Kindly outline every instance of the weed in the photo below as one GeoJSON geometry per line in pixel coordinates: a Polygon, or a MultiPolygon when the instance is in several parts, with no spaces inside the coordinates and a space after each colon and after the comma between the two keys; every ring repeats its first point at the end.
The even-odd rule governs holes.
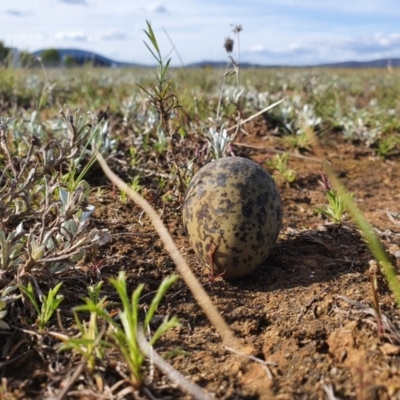
{"type": "MultiPolygon", "coordinates": [[[[85,328],[80,324],[81,335],[85,335],[78,342],[68,341],[66,346],[75,348],[81,353],[84,353],[92,367],[96,341],[99,343],[99,335],[94,335],[98,330],[96,323],[98,317],[103,319],[108,325],[107,333],[110,343],[118,349],[127,364],[130,375],[130,381],[133,387],[137,389],[142,385],[142,374],[141,370],[145,357],[141,351],[137,342],[137,331],[139,324],[139,300],[144,287],[142,284],[138,286],[131,296],[128,295],[125,273],[121,271],[118,278],[109,280],[117,292],[122,303],[122,307],[118,314],[120,322],[119,324],[105,308],[105,298],[99,301],[98,296],[99,285],[96,287],[93,295],[85,299],[85,305],[80,306],[73,308],[77,312],[89,312],[91,316],[89,328],[85,328]]],[[[163,280],[158,289],[156,294],[151,303],[143,323],[143,330],[147,329],[161,301],[168,290],[177,279],[176,274],[163,280]]],[[[176,317],[165,318],[153,334],[150,343],[155,344],[165,332],[174,327],[180,326],[176,317]]]]}
{"type": "Polygon", "coordinates": [[[105,356],[105,349],[112,346],[110,343],[103,339],[105,332],[105,322],[103,319],[103,328],[99,329],[99,314],[94,310],[97,309],[105,311],[107,305],[110,305],[105,296],[100,299],[100,292],[103,282],[99,282],[94,286],[88,286],[88,292],[89,296],[83,300],[89,308],[92,304],[94,309],[90,313],[89,321],[86,323],[80,319],[76,310],[74,310],[74,318],[79,335],[78,337],[70,337],[66,339],[58,351],[63,351],[72,350],[80,354],[86,361],[89,371],[93,372],[96,365],[96,360],[103,360],[105,356]]]}
{"type": "Polygon", "coordinates": [[[18,299],[22,296],[18,295],[12,294],[11,293],[17,290],[19,286],[7,285],[0,293],[0,331],[3,330],[10,330],[10,326],[4,321],[4,319],[7,315],[7,304],[18,299]]]}
{"type": "Polygon", "coordinates": [[[147,30],[143,30],[151,44],[144,42],[147,48],[155,59],[157,63],[157,68],[154,74],[157,82],[149,89],[139,84],[137,85],[148,95],[148,100],[157,112],[159,120],[159,125],[157,128],[157,139],[155,147],[157,152],[161,153],[168,149],[172,158],[172,163],[176,172],[176,177],[179,193],[183,193],[185,189],[184,182],[184,178],[185,172],[184,165],[180,163],[176,147],[178,146],[180,137],[177,133],[178,129],[173,127],[172,121],[174,114],[179,107],[178,98],[173,92],[172,86],[173,78],[167,78],[167,74],[171,60],[171,58],[165,59],[163,57],[155,34],[150,23],[146,20],[147,26],[147,30]]]}
{"type": "Polygon", "coordinates": [[[225,38],[224,47],[228,55],[229,62],[223,75],[221,85],[215,120],[209,118],[213,126],[209,128],[206,133],[206,137],[210,144],[213,159],[217,159],[225,156],[229,153],[233,154],[230,147],[241,127],[241,115],[240,98],[243,92],[240,89],[240,70],[239,66],[240,52],[240,33],[242,30],[242,26],[234,26],[233,31],[237,38],[238,43],[237,57],[236,61],[231,54],[233,52],[234,42],[232,38],[225,38]],[[221,110],[223,103],[224,91],[228,90],[226,98],[228,104],[233,104],[238,114],[237,119],[239,122],[235,128],[235,132],[229,135],[226,127],[227,123],[221,123],[221,110]],[[229,90],[230,88],[226,85],[227,78],[233,75],[236,77],[236,84],[232,91],[229,90]]]}
{"type": "Polygon", "coordinates": [[[43,332],[54,313],[64,298],[64,296],[57,294],[62,285],[62,282],[58,283],[54,288],[50,289],[47,295],[40,295],[41,299],[40,301],[41,305],[40,307],[32,285],[29,281],[28,286],[19,285],[21,292],[28,298],[30,302],[33,306],[37,314],[37,318],[36,323],[40,332],[43,332]]]}
{"type": "Polygon", "coordinates": [[[283,138],[283,143],[291,149],[306,150],[310,150],[311,148],[311,144],[309,138],[307,134],[303,132],[302,132],[298,134],[294,134],[286,135],[283,138]]]}
{"type": "Polygon", "coordinates": [[[69,172],[62,176],[62,182],[66,184],[69,191],[72,192],[76,190],[81,183],[88,172],[96,160],[94,154],[93,150],[108,154],[116,142],[109,140],[108,130],[108,126],[107,122],[94,123],[94,117],[89,114],[90,118],[89,120],[82,117],[78,111],[73,115],[68,107],[66,115],[63,110],[60,113],[61,119],[64,123],[73,143],[76,143],[76,150],[78,150],[80,142],[84,144],[79,154],[70,159],[69,172]],[[82,162],[86,157],[87,153],[90,153],[89,160],[79,173],[82,162]],[[92,147],[92,151],[89,151],[89,147],[92,147]]]}
{"type": "Polygon", "coordinates": [[[296,177],[296,172],[293,170],[289,168],[288,164],[289,158],[289,154],[285,153],[286,154],[277,154],[273,157],[266,161],[267,164],[275,170],[279,172],[279,173],[284,179],[287,183],[292,183],[295,181],[296,177]]]}
{"type": "Polygon", "coordinates": [[[379,157],[383,158],[381,159],[386,159],[395,148],[400,144],[400,139],[396,136],[392,135],[388,136],[388,137],[380,139],[377,146],[376,151],[379,157]]]}
{"type": "MultiPolygon", "coordinates": [[[[141,179],[139,175],[136,175],[132,180],[130,184],[129,185],[132,189],[139,193],[141,193],[144,187],[140,184],[140,181],[141,179]]],[[[123,204],[126,204],[128,199],[125,191],[121,191],[120,194],[120,199],[123,204]]]]}
{"type": "Polygon", "coordinates": [[[316,209],[317,213],[324,215],[334,223],[336,224],[340,224],[344,222],[347,216],[345,212],[345,201],[344,196],[348,196],[353,197],[353,194],[340,194],[335,191],[331,189],[324,192],[328,201],[328,205],[323,206],[316,209]]]}
{"type": "MultiPolygon", "coordinates": [[[[325,161],[324,164],[326,175],[325,183],[323,182],[323,186],[330,189],[327,192],[333,191],[332,199],[340,199],[338,202],[342,204],[337,209],[342,210],[346,208],[357,225],[362,232],[369,249],[380,266],[381,266],[387,280],[390,288],[395,298],[397,305],[400,306],[400,285],[397,279],[397,274],[383,247],[381,242],[374,232],[372,227],[365,217],[361,210],[357,206],[353,199],[353,195],[348,192],[337,177],[329,163],[325,161]]],[[[319,157],[323,160],[322,152],[315,138],[311,133],[311,139],[314,146],[314,150],[319,157]]],[[[334,212],[334,215],[339,216],[342,214],[334,212]]],[[[337,207],[334,203],[332,207],[337,207]]],[[[338,201],[332,200],[336,203],[338,201]]]]}
{"type": "Polygon", "coordinates": [[[52,141],[38,150],[40,143],[37,137],[33,136],[29,139],[24,157],[12,155],[13,144],[6,137],[8,125],[11,121],[2,117],[0,125],[0,143],[4,153],[3,168],[0,178],[0,253],[1,257],[0,272],[18,269],[19,277],[39,264],[48,264],[50,269],[62,270],[60,262],[65,261],[64,266],[77,261],[85,255],[86,250],[106,243],[110,238],[107,230],[89,229],[89,218],[95,207],[88,205],[89,185],[83,180],[84,172],[77,177],[71,172],[68,178],[60,176],[59,171],[70,161],[75,167],[79,164],[75,157],[82,142],[88,143],[88,136],[93,139],[93,132],[76,129],[72,115],[69,111],[63,117],[68,126],[67,136],[61,141],[52,141]]]}

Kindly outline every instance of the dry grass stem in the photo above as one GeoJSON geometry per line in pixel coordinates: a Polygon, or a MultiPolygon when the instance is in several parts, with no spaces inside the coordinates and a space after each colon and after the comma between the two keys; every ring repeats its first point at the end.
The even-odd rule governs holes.
{"type": "Polygon", "coordinates": [[[85,362],[82,362],[75,370],[68,379],[69,380],[65,383],[63,388],[58,394],[55,398],[55,400],[62,400],[66,399],[69,391],[72,387],[76,381],[83,370],[86,364],[85,362]]]}
{"type": "Polygon", "coordinates": [[[235,337],[229,327],[212,302],[210,298],[193,273],[190,269],[185,260],[177,248],[171,236],[155,210],[145,199],[129,187],[125,182],[112,172],[101,155],[97,152],[97,158],[105,174],[119,189],[123,191],[138,205],[146,212],[160,237],[163,243],[175,264],[177,269],[191,291],[196,300],[215,328],[220,335],[224,343],[237,348],[241,347],[239,341],[235,337]]]}
{"type": "Polygon", "coordinates": [[[240,142],[240,143],[236,142],[232,144],[239,147],[251,148],[250,149],[260,150],[264,152],[268,152],[280,154],[289,154],[290,157],[293,157],[306,160],[312,162],[319,163],[323,163],[320,159],[290,152],[262,146],[257,146],[245,143],[240,142]]]}
{"type": "Polygon", "coordinates": [[[140,326],[137,333],[137,340],[140,347],[143,353],[150,359],[154,362],[154,364],[172,380],[176,382],[179,386],[191,395],[194,399],[199,400],[211,400],[212,397],[207,393],[200,387],[187,379],[178,371],[174,368],[159,355],[150,345],[147,341],[144,335],[143,331],[143,327],[140,326]]]}
{"type": "Polygon", "coordinates": [[[228,128],[227,129],[228,132],[235,129],[248,122],[260,115],[261,115],[267,111],[277,106],[286,100],[284,99],[282,99],[266,107],[260,111],[252,115],[246,119],[242,121],[241,121],[237,124],[228,128]]]}

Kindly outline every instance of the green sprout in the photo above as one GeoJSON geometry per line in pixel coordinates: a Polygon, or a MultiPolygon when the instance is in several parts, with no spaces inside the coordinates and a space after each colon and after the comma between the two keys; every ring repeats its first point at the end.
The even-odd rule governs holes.
{"type": "Polygon", "coordinates": [[[389,156],[390,152],[394,150],[400,143],[400,139],[393,135],[379,140],[378,145],[376,150],[378,155],[383,159],[385,159],[389,156]]]}
{"type": "Polygon", "coordinates": [[[85,298],[84,301],[87,307],[93,309],[90,313],[89,321],[86,323],[80,319],[76,309],[73,311],[76,325],[79,332],[79,337],[71,337],[65,340],[59,351],[73,350],[80,354],[86,360],[89,371],[93,372],[96,365],[96,360],[100,360],[104,359],[105,351],[106,347],[112,346],[109,342],[103,339],[105,332],[105,322],[103,318],[103,329],[99,329],[99,315],[96,309],[100,309],[104,311],[108,303],[106,297],[100,298],[100,290],[104,282],[100,282],[93,286],[89,286],[88,291],[89,297],[85,298]]]}
{"type": "Polygon", "coordinates": [[[10,330],[10,326],[4,321],[3,320],[7,315],[7,304],[18,299],[22,296],[20,295],[14,295],[16,294],[11,295],[12,292],[18,289],[18,286],[8,285],[1,291],[0,292],[0,331],[3,330],[10,330]]]}
{"type": "Polygon", "coordinates": [[[36,323],[40,332],[44,331],[44,330],[52,316],[57,309],[65,296],[57,294],[62,285],[62,282],[60,282],[52,289],[50,289],[47,296],[45,295],[42,296],[41,306],[36,298],[33,287],[30,282],[27,287],[20,285],[19,287],[23,294],[25,294],[35,309],[38,315],[36,323]]]}
{"type": "Polygon", "coordinates": [[[346,204],[344,196],[348,196],[353,197],[353,194],[348,193],[342,194],[338,193],[332,189],[325,191],[325,193],[329,204],[322,207],[316,209],[317,213],[324,215],[334,223],[337,224],[341,224],[347,217],[345,204],[346,204]]]}
{"type": "MultiPolygon", "coordinates": [[[[117,279],[111,279],[110,281],[119,295],[122,305],[121,309],[118,314],[118,321],[104,308],[105,298],[98,302],[98,294],[89,298],[84,300],[86,304],[73,308],[77,312],[89,312],[93,319],[102,318],[108,325],[108,339],[111,344],[117,348],[126,362],[130,373],[130,381],[133,387],[137,389],[141,387],[142,383],[142,367],[145,357],[138,344],[137,339],[137,332],[139,324],[139,300],[144,287],[143,283],[138,286],[131,296],[128,295],[125,272],[121,271],[117,279]]],[[[178,275],[173,275],[164,279],[160,285],[156,294],[151,303],[146,315],[143,326],[144,331],[148,328],[153,317],[161,301],[172,284],[178,279],[178,275]]],[[[153,334],[149,344],[153,345],[165,332],[172,328],[180,325],[176,317],[174,316],[170,318],[166,318],[153,334]]],[[[80,343],[82,345],[90,346],[84,350],[77,350],[93,357],[93,352],[96,339],[93,336],[97,329],[95,324],[92,320],[91,332],[80,327],[81,333],[85,333],[87,340],[80,343]]],[[[80,344],[76,343],[70,341],[68,346],[72,347],[80,344]]]]}
{"type": "Polygon", "coordinates": [[[155,149],[158,154],[168,151],[171,153],[172,165],[176,172],[173,176],[175,177],[180,193],[183,193],[185,189],[184,182],[185,169],[178,162],[178,158],[175,140],[173,138],[174,134],[180,130],[172,125],[172,119],[176,110],[180,107],[177,96],[174,94],[172,86],[173,78],[167,78],[167,74],[171,60],[171,58],[165,59],[162,55],[156,36],[149,21],[146,20],[147,28],[144,32],[151,44],[144,42],[147,48],[155,59],[157,63],[157,68],[154,73],[156,80],[155,84],[149,89],[137,84],[147,94],[149,102],[157,112],[159,121],[156,133],[157,139],[155,143],[155,149]]]}
{"type": "Polygon", "coordinates": [[[276,170],[284,179],[287,183],[292,183],[294,182],[296,178],[296,174],[294,170],[290,169],[288,165],[289,158],[289,154],[287,153],[283,153],[285,154],[277,154],[272,158],[268,160],[267,161],[267,165],[268,165],[276,170]]]}

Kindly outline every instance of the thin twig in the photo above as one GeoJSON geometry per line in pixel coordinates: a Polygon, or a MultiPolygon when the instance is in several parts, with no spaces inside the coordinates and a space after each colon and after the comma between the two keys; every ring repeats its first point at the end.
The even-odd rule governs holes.
{"type": "Polygon", "coordinates": [[[68,381],[63,388],[58,394],[58,395],[55,400],[63,400],[65,399],[68,392],[72,386],[78,378],[82,371],[85,365],[85,362],[82,362],[75,370],[73,374],[69,377],[68,381]]]}
{"type": "MultiPolygon", "coordinates": [[[[381,316],[381,320],[383,331],[383,336],[389,339],[390,342],[400,344],[400,330],[386,315],[382,313],[381,316]]],[[[359,310],[352,310],[353,313],[358,314],[364,314],[369,315],[377,319],[376,311],[371,307],[365,305],[359,302],[352,300],[347,297],[343,295],[338,295],[337,298],[341,299],[355,307],[359,310]]],[[[367,319],[363,320],[369,322],[367,319]]]]}
{"type": "Polygon", "coordinates": [[[269,152],[281,154],[287,154],[291,157],[293,157],[317,163],[321,163],[323,162],[319,159],[312,157],[305,156],[303,155],[276,149],[270,147],[258,146],[240,142],[235,142],[231,144],[233,145],[258,150],[266,152],[269,152]]]}
{"type": "Polygon", "coordinates": [[[183,389],[190,394],[197,400],[211,400],[212,398],[209,394],[205,392],[202,388],[185,378],[181,373],[174,368],[161,357],[152,347],[147,341],[144,335],[142,326],[139,326],[137,332],[137,339],[139,346],[144,354],[149,358],[151,358],[156,366],[167,375],[170,379],[174,381],[183,389]]]}
{"type": "Polygon", "coordinates": [[[284,101],[286,100],[284,99],[282,99],[266,107],[262,110],[256,113],[244,120],[235,125],[228,128],[227,127],[227,131],[233,130],[234,129],[250,121],[260,115],[261,115],[267,111],[280,104],[284,101]]]}
{"type": "Polygon", "coordinates": [[[273,377],[272,373],[269,368],[269,366],[277,366],[278,364],[274,362],[265,361],[258,358],[238,351],[228,346],[224,346],[224,348],[229,351],[240,356],[244,357],[248,359],[256,362],[262,365],[267,374],[269,379],[273,379],[273,377]]]}
{"type": "Polygon", "coordinates": [[[196,300],[218,332],[221,336],[225,344],[233,345],[232,347],[241,348],[240,343],[231,330],[212,302],[210,298],[193,273],[182,256],[168,231],[155,210],[147,201],[131,188],[121,179],[113,173],[101,155],[97,152],[96,156],[103,170],[109,179],[121,190],[122,190],[130,197],[146,212],[175,264],[178,271],[188,286],[196,300]]]}
{"type": "Polygon", "coordinates": [[[28,353],[23,352],[25,353],[20,354],[17,356],[11,359],[7,360],[3,362],[0,362],[0,370],[13,363],[21,359],[22,358],[27,357],[34,352],[30,351],[26,352],[28,353]]]}
{"type": "Polygon", "coordinates": [[[400,227],[400,221],[397,220],[393,217],[398,217],[399,215],[400,214],[391,213],[393,212],[386,211],[386,214],[392,223],[396,226],[400,227]]]}
{"type": "Polygon", "coordinates": [[[322,386],[322,387],[324,391],[327,396],[328,400],[341,400],[335,396],[334,391],[332,385],[327,385],[323,383],[322,386]]]}
{"type": "Polygon", "coordinates": [[[320,295],[324,293],[328,288],[328,286],[321,291],[310,299],[302,308],[296,320],[296,323],[299,323],[301,319],[306,313],[314,302],[319,299],[320,295]]]}

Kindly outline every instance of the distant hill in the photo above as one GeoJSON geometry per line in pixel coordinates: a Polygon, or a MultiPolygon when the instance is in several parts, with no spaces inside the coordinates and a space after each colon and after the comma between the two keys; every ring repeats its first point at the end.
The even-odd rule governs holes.
{"type": "Polygon", "coordinates": [[[389,66],[394,67],[400,67],[400,58],[394,58],[390,59],[386,58],[387,59],[381,59],[377,60],[360,62],[358,61],[349,61],[337,63],[331,63],[318,65],[319,67],[336,68],[385,68],[389,66]]]}
{"type": "MultiPolygon", "coordinates": [[[[385,68],[390,65],[392,67],[400,67],[400,58],[394,58],[390,59],[386,58],[382,59],[369,61],[349,61],[334,63],[319,64],[303,66],[276,65],[265,65],[245,62],[240,64],[240,67],[244,69],[249,68],[285,68],[289,67],[294,68],[308,67],[331,68],[385,68]]],[[[142,64],[116,61],[109,58],[93,52],[77,49],[56,49],[59,53],[62,60],[69,56],[73,57],[78,65],[82,65],[89,62],[96,66],[113,67],[136,67],[147,68],[150,66],[142,64]]],[[[225,68],[227,65],[227,61],[201,61],[199,62],[191,63],[185,66],[187,68],[203,68],[207,67],[216,68],[225,68]]],[[[42,49],[32,53],[33,56],[38,57],[47,49],[42,49]]]]}
{"type": "MultiPolygon", "coordinates": [[[[96,53],[89,51],[82,50],[78,49],[56,49],[60,56],[61,60],[63,60],[67,57],[73,57],[77,65],[82,65],[86,63],[91,63],[96,66],[113,67],[145,67],[142,65],[133,63],[123,62],[116,61],[96,53]]],[[[40,57],[43,51],[48,49],[42,49],[31,53],[36,57],[40,57]]]]}
{"type": "MultiPolygon", "coordinates": [[[[247,63],[241,63],[239,67],[243,68],[309,68],[313,67],[324,68],[385,68],[389,66],[389,65],[394,68],[396,67],[400,67],[400,58],[395,58],[391,59],[385,58],[387,59],[382,59],[370,61],[350,61],[334,63],[318,64],[300,66],[278,65],[280,64],[272,65],[267,65],[247,63]]],[[[186,66],[188,68],[203,68],[207,67],[218,68],[224,68],[227,66],[227,62],[202,61],[202,62],[191,63],[186,66]]]]}
{"type": "MultiPolygon", "coordinates": [[[[200,61],[202,62],[197,62],[188,64],[184,67],[189,68],[203,68],[207,67],[216,68],[226,68],[229,62],[225,61],[200,61]]],[[[244,62],[239,64],[241,68],[272,68],[275,66],[271,66],[244,62]]]]}

